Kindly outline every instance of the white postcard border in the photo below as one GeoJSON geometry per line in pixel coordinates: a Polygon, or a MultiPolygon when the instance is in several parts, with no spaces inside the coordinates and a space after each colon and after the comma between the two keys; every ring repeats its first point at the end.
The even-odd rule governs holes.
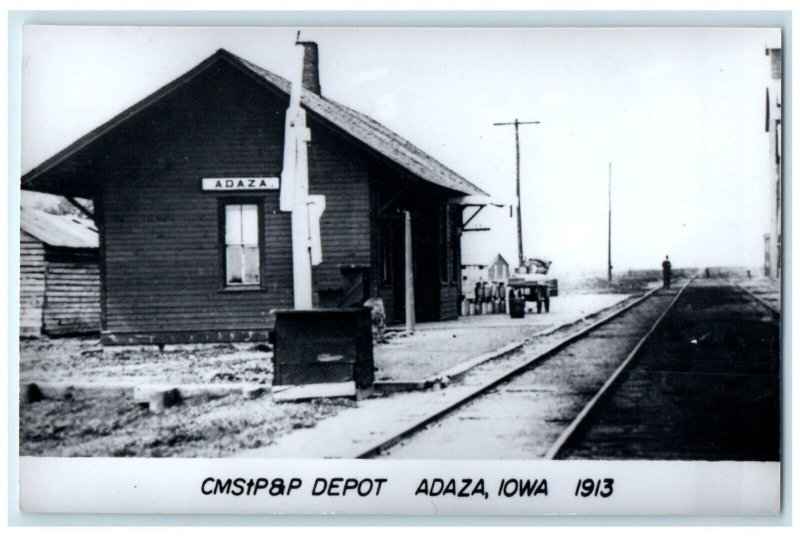
{"type": "Polygon", "coordinates": [[[780,464],[771,462],[620,461],[491,461],[259,459],[144,459],[25,457],[20,457],[20,508],[24,511],[57,513],[238,514],[335,514],[490,515],[579,514],[596,515],[774,515],[780,511],[780,464]],[[575,495],[579,479],[613,480],[611,495],[575,495]],[[502,478],[529,480],[528,494],[508,496],[498,493],[502,478]],[[353,480],[347,494],[342,494],[348,479],[353,480]],[[259,479],[267,480],[258,491],[255,486],[259,479]],[[351,485],[357,480],[362,494],[351,485]],[[292,479],[295,487],[288,491],[292,479]]]}

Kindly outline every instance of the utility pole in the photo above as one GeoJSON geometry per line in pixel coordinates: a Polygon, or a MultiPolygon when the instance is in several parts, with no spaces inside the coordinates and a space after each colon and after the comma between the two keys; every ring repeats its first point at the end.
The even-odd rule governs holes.
{"type": "Polygon", "coordinates": [[[517,207],[517,232],[518,254],[519,265],[521,268],[524,264],[522,229],[521,204],[520,169],[519,125],[526,125],[539,124],[539,121],[520,121],[516,119],[512,122],[501,122],[492,124],[495,126],[514,126],[515,132],[516,160],[516,183],[517,207]]]}
{"type": "Polygon", "coordinates": [[[611,244],[611,195],[612,165],[613,164],[609,163],[608,191],[608,283],[611,284],[612,282],[612,271],[611,244]]]}

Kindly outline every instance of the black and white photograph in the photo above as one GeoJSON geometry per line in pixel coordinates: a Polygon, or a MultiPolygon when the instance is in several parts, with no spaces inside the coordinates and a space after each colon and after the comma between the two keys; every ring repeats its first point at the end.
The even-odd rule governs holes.
{"type": "MultiPolygon", "coordinates": [[[[26,476],[41,476],[43,464],[113,464],[122,472],[136,464],[250,464],[252,475],[202,469],[188,487],[201,500],[278,490],[296,503],[321,496],[395,502],[391,512],[424,512],[410,501],[462,501],[456,512],[479,513],[483,504],[506,501],[498,512],[526,513],[549,495],[594,502],[555,507],[552,512],[650,513],[656,503],[636,504],[623,476],[587,471],[556,478],[565,468],[625,462],[631,481],[653,469],[701,488],[701,474],[681,475],[672,464],[700,463],[731,478],[718,488],[736,497],[755,496],[759,515],[779,507],[782,394],[783,38],[780,28],[433,28],[32,26],[22,28],[21,164],[19,226],[19,443],[21,496],[34,511],[43,487],[25,486],[26,476]],[[484,461],[537,463],[538,472],[479,473],[484,461]],[[304,460],[340,464],[341,473],[292,475],[304,460]],[[394,475],[371,472],[375,460],[407,476],[411,488],[400,490],[394,475]],[[257,474],[260,460],[286,470],[281,476],[257,474]]],[[[744,499],[739,506],[710,506],[701,513],[749,513],[744,499]]]]}

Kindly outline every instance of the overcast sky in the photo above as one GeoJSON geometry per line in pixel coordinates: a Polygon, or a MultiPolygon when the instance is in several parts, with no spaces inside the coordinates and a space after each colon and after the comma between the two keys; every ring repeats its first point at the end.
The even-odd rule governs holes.
{"type": "MultiPolygon", "coordinates": [[[[657,267],[667,252],[676,266],[759,265],[763,262],[763,234],[769,231],[770,171],[768,136],[764,131],[764,92],[769,80],[769,59],[763,49],[780,45],[778,30],[704,29],[387,30],[383,29],[304,29],[302,38],[319,42],[322,95],[368,113],[500,200],[514,200],[514,128],[493,126],[494,121],[541,120],[520,130],[523,217],[526,255],[552,259],[554,271],[604,269],[606,264],[608,163],[613,163],[613,256],[616,269],[657,267]]],[[[24,173],[93,128],[193,67],[221,47],[287,78],[293,71],[290,54],[297,29],[26,27],[23,36],[22,169],[24,173]]],[[[486,210],[474,224],[491,226],[494,231],[466,234],[465,259],[489,259],[499,251],[512,263],[516,258],[515,226],[507,210],[486,210]]]]}

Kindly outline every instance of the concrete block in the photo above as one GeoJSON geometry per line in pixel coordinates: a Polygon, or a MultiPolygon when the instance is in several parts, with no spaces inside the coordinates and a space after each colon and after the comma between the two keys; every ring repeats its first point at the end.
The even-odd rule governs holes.
{"type": "Polygon", "coordinates": [[[277,402],[282,402],[306,400],[320,398],[347,397],[355,397],[357,393],[355,382],[351,381],[350,382],[332,383],[324,383],[290,386],[273,386],[273,400],[277,402]]]}
{"type": "Polygon", "coordinates": [[[148,404],[150,394],[155,390],[145,385],[143,386],[136,386],[133,391],[133,399],[135,403],[142,405],[148,404]]]}

